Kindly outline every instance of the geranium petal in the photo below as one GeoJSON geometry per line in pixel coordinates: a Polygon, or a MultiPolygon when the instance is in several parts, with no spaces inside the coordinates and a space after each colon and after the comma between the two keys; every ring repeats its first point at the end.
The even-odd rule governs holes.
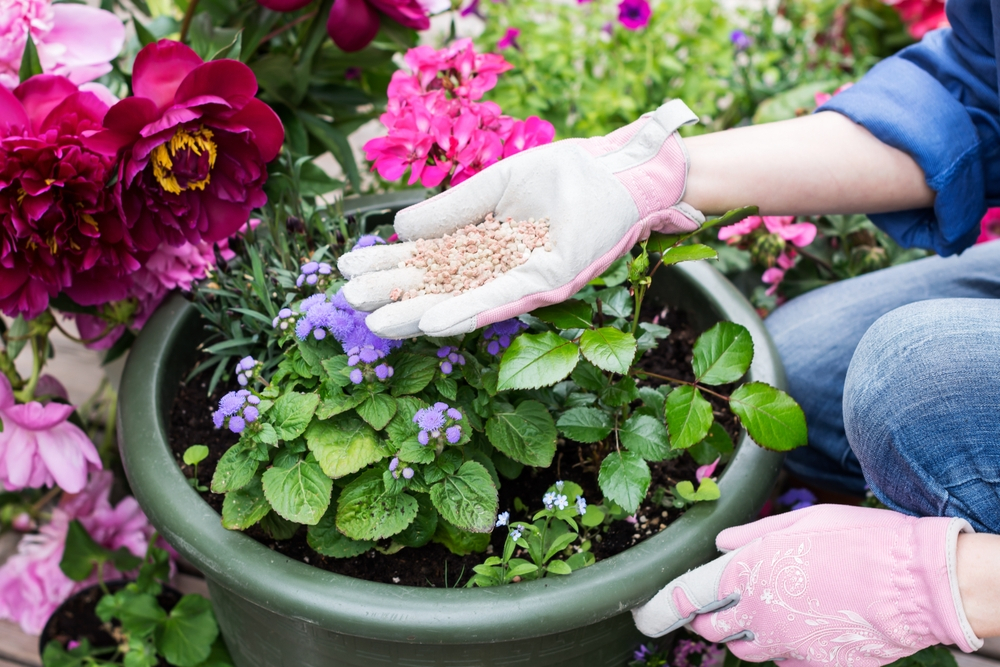
{"type": "Polygon", "coordinates": [[[23,430],[12,424],[5,424],[5,430],[0,436],[0,451],[3,455],[7,475],[5,480],[5,485],[8,490],[21,489],[25,487],[30,480],[32,469],[32,463],[37,447],[33,432],[23,430]]]}
{"type": "Polygon", "coordinates": [[[143,48],[136,57],[133,67],[133,89],[136,96],[151,99],[160,111],[171,105],[178,87],[188,74],[204,62],[190,47],[171,40],[161,40],[143,48]]]}
{"type": "Polygon", "coordinates": [[[68,96],[78,92],[77,86],[64,77],[52,75],[36,75],[15,88],[14,94],[21,102],[31,123],[32,132],[37,133],[48,114],[68,96]]]}
{"type": "Polygon", "coordinates": [[[232,108],[241,108],[257,93],[257,82],[252,70],[240,61],[225,59],[204,63],[190,71],[178,87],[175,97],[175,104],[182,105],[198,97],[208,95],[226,100],[232,108]]]}
{"type": "Polygon", "coordinates": [[[63,490],[69,493],[77,493],[85,488],[89,464],[84,452],[91,449],[96,456],[96,450],[92,442],[79,428],[72,424],[65,423],[53,429],[36,433],[39,455],[52,477],[63,490]]]}
{"type": "Polygon", "coordinates": [[[229,123],[242,125],[253,133],[253,143],[257,146],[264,161],[268,162],[274,159],[280,151],[284,138],[284,128],[279,118],[270,106],[256,99],[251,99],[245,107],[228,119],[229,123]]]}
{"type": "Polygon", "coordinates": [[[352,52],[360,50],[369,44],[377,34],[379,27],[379,13],[364,0],[336,0],[330,12],[327,24],[327,32],[338,47],[347,52],[352,52]]]}

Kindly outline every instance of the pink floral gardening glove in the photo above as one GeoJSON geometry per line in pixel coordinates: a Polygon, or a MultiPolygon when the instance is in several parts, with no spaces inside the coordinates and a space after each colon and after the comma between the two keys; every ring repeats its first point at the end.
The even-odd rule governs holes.
{"type": "Polygon", "coordinates": [[[342,293],[357,310],[373,311],[366,323],[375,334],[389,339],[419,335],[446,336],[461,334],[568,298],[652,231],[683,232],[696,230],[704,220],[702,214],[682,202],[688,170],[687,154],[676,128],[698,120],[683,102],[675,100],[606,137],[563,141],[529,150],[503,160],[453,188],[396,214],[395,229],[403,241],[436,238],[482,221],[489,212],[501,220],[549,219],[550,252],[536,247],[529,259],[491,282],[458,295],[428,294],[395,303],[390,300],[391,290],[416,288],[422,281],[423,269],[397,266],[413,254],[413,242],[359,249],[343,256],[337,266],[350,281],[342,293]]]}
{"type": "Polygon", "coordinates": [[[757,662],[776,660],[786,667],[825,665],[879,667],[937,643],[954,644],[969,653],[984,644],[973,632],[966,618],[959,591],[955,569],[957,537],[960,532],[974,532],[965,520],[954,518],[916,518],[885,510],[822,504],[720,532],[715,544],[725,555],[672,581],[645,605],[632,610],[638,630],[649,636],[660,636],[689,624],[691,629],[712,642],[728,642],[728,648],[740,659],[757,662]]]}

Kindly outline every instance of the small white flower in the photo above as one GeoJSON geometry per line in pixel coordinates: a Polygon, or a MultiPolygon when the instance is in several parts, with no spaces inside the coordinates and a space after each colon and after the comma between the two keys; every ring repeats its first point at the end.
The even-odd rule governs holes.
{"type": "Polygon", "coordinates": [[[544,495],[542,500],[543,504],[546,509],[552,509],[557,497],[556,493],[550,492],[544,495]]]}
{"type": "Polygon", "coordinates": [[[508,525],[509,519],[509,512],[505,511],[498,515],[496,523],[496,527],[500,527],[508,525]]]}
{"type": "Polygon", "coordinates": [[[510,531],[510,538],[515,542],[521,538],[522,532],[520,527],[517,527],[510,531]]]}
{"type": "Polygon", "coordinates": [[[564,486],[564,480],[560,480],[555,482],[555,486],[558,491],[562,491],[562,490],[564,486]]]}
{"type": "Polygon", "coordinates": [[[568,500],[566,495],[558,495],[554,501],[555,506],[560,510],[566,509],[568,505],[568,500]]]}
{"type": "Polygon", "coordinates": [[[585,514],[587,509],[587,503],[583,496],[577,496],[576,503],[578,512],[581,516],[585,514]]]}

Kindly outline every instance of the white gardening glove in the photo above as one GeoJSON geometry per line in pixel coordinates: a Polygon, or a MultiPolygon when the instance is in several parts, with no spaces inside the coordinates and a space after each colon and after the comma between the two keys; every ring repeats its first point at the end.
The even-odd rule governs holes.
{"type": "Polygon", "coordinates": [[[966,520],[943,517],[916,518],[887,510],[836,505],[821,505],[782,514],[721,532],[715,541],[723,556],[672,581],[650,601],[632,611],[637,627],[644,635],[659,636],[685,626],[712,642],[724,642],[739,659],[755,662],[774,660],[784,667],[835,665],[839,667],[879,667],[938,643],[954,644],[968,653],[983,646],[966,619],[956,575],[956,549],[959,532],[973,532],[966,520]]]}
{"type": "Polygon", "coordinates": [[[342,256],[337,266],[350,281],[342,292],[350,304],[358,310],[373,311],[366,323],[375,334],[385,338],[404,338],[418,335],[447,336],[462,334],[568,298],[654,230],[670,233],[695,231],[704,220],[701,213],[682,202],[688,170],[688,157],[676,128],[698,120],[682,101],[675,100],[606,137],[567,140],[532,149],[503,160],[448,191],[397,213],[394,229],[406,243],[358,249],[342,256]],[[471,224],[478,224],[491,212],[500,220],[548,219],[551,252],[537,247],[527,261],[489,283],[459,295],[429,294],[393,303],[389,292],[420,287],[424,269],[397,266],[413,254],[415,240],[437,238],[471,224]]]}

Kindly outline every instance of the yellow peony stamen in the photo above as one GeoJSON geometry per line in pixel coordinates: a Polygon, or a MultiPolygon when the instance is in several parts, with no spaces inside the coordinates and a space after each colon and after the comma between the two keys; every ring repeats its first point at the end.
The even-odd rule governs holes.
{"type": "Polygon", "coordinates": [[[207,152],[208,158],[209,170],[213,169],[217,155],[217,146],[212,140],[213,135],[212,131],[201,126],[198,130],[191,132],[182,128],[178,128],[173,137],[167,142],[158,146],[152,151],[151,156],[154,177],[164,190],[173,194],[179,194],[185,190],[193,189],[202,190],[210,183],[211,175],[207,173],[204,179],[189,182],[183,187],[178,181],[172,170],[174,166],[174,159],[180,150],[189,150],[199,157],[207,152]]]}

